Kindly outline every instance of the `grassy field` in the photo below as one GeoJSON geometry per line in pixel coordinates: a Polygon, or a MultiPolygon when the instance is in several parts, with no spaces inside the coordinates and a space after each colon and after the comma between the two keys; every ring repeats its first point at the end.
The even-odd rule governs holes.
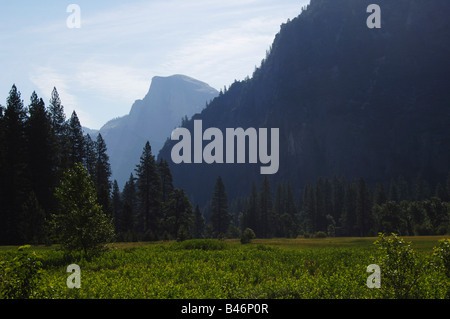
{"type": "MultiPolygon", "coordinates": [[[[252,243],[266,245],[276,247],[293,249],[316,248],[344,248],[346,247],[351,248],[370,249],[374,247],[374,242],[378,240],[378,237],[339,237],[335,238],[304,238],[288,239],[284,238],[280,239],[271,239],[267,240],[261,239],[255,239],[252,243]]],[[[438,240],[450,237],[440,236],[406,236],[402,238],[406,241],[411,242],[413,247],[414,248],[425,253],[430,252],[438,240]]]]}
{"type": "MultiPolygon", "coordinates": [[[[132,298],[171,299],[203,299],[254,298],[359,299],[386,298],[388,287],[382,285],[381,289],[369,289],[365,283],[369,275],[366,271],[367,266],[381,260],[380,252],[373,243],[379,238],[338,238],[300,239],[254,239],[251,244],[243,245],[237,240],[218,241],[214,240],[197,240],[181,242],[135,243],[118,243],[111,245],[109,250],[100,256],[87,259],[76,255],[68,256],[54,247],[31,247],[41,262],[41,269],[30,298],[85,298],[94,299],[113,298],[128,299],[132,298]],[[66,271],[69,264],[78,264],[81,270],[81,289],[68,289],[66,282],[69,275],[66,271]]],[[[431,299],[449,297],[449,278],[431,266],[433,248],[442,237],[410,237],[404,239],[412,242],[412,248],[420,252],[421,276],[408,295],[412,298],[431,299]]],[[[5,264],[18,254],[17,247],[0,247],[0,260],[5,264]]]]}

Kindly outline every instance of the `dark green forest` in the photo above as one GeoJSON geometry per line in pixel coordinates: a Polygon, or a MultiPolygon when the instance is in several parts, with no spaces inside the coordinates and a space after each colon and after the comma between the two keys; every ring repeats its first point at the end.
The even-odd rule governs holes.
{"type": "Polygon", "coordinates": [[[116,241],[184,240],[190,238],[238,238],[245,228],[251,228],[258,238],[310,236],[371,236],[381,232],[393,232],[403,235],[418,235],[447,234],[450,230],[450,175],[436,185],[430,185],[420,174],[413,182],[400,177],[387,185],[379,184],[372,190],[363,178],[349,181],[344,177],[319,178],[315,184],[305,184],[301,193],[293,193],[291,182],[272,184],[266,176],[258,186],[255,181],[247,194],[229,202],[223,177],[218,176],[207,205],[201,208],[190,201],[184,190],[175,188],[169,165],[165,160],[155,160],[149,141],[144,146],[139,162],[121,191],[116,181],[111,181],[111,172],[106,144],[100,133],[95,139],[85,134],[75,112],[66,120],[63,106],[55,87],[47,107],[34,91],[27,107],[23,101],[17,87],[13,85],[5,106],[0,108],[0,244],[49,243],[53,240],[48,227],[50,216],[66,214],[67,207],[55,193],[65,172],[80,163],[84,166],[95,189],[95,197],[104,214],[113,221],[116,241]]]}

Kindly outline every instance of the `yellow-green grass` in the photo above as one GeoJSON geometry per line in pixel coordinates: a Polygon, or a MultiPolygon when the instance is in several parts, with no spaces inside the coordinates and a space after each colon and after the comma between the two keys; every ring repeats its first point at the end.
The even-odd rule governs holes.
{"type": "MultiPolygon", "coordinates": [[[[338,237],[316,238],[302,238],[280,238],[258,239],[253,239],[250,245],[262,245],[290,249],[315,248],[346,248],[371,248],[374,246],[374,242],[378,240],[378,237],[338,237]]],[[[437,236],[399,236],[404,240],[412,243],[413,248],[420,250],[429,250],[433,248],[439,240],[443,239],[450,238],[450,235],[441,235],[437,236]]],[[[155,242],[119,242],[110,244],[109,247],[119,249],[143,247],[153,245],[165,245],[175,242],[173,241],[159,241],[155,242]]],[[[0,246],[0,251],[15,250],[20,246],[16,245],[17,246],[0,246]]],[[[228,239],[224,241],[233,245],[241,245],[239,239],[228,239]]],[[[42,249],[55,248],[55,245],[50,246],[38,245],[33,247],[38,250],[42,249]]]]}
{"type": "MultiPolygon", "coordinates": [[[[296,239],[288,238],[266,239],[254,239],[251,243],[290,249],[315,248],[334,248],[332,247],[341,248],[345,247],[364,248],[373,248],[374,242],[378,240],[378,237],[329,237],[325,238],[294,238],[296,239]]],[[[447,234],[442,236],[409,236],[401,237],[407,242],[411,242],[412,247],[420,251],[428,251],[432,249],[440,239],[450,238],[447,234]]]]}
{"type": "MultiPolygon", "coordinates": [[[[265,299],[282,298],[329,299],[382,298],[384,294],[383,290],[370,289],[366,286],[367,274],[366,268],[370,264],[378,262],[378,252],[374,243],[378,238],[347,238],[338,238],[254,239],[251,244],[242,245],[238,239],[204,241],[116,243],[110,245],[111,249],[101,256],[85,259],[78,255],[66,256],[54,246],[35,246],[31,248],[40,256],[43,268],[34,291],[34,298],[78,298],[82,299],[115,298],[125,299],[134,298],[168,299],[177,298],[185,299],[226,298],[236,299],[259,298],[265,299]],[[67,274],[66,267],[73,263],[79,264],[82,272],[82,289],[69,289],[66,285],[67,274]]],[[[439,272],[432,267],[427,267],[411,298],[447,298],[448,280],[444,273],[439,272]]],[[[413,248],[423,252],[423,258],[427,261],[431,260],[432,248],[436,246],[438,241],[447,236],[428,236],[426,237],[407,237],[403,239],[412,242],[413,248]]],[[[15,255],[14,250],[17,246],[0,247],[0,261],[11,260],[15,255]]]]}

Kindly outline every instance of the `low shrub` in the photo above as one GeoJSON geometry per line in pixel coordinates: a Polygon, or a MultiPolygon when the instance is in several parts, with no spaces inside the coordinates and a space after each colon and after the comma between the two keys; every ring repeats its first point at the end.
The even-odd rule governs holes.
{"type": "Polygon", "coordinates": [[[35,252],[30,252],[30,245],[18,247],[18,253],[12,260],[0,262],[0,297],[7,299],[27,299],[32,296],[36,287],[42,268],[42,264],[39,257],[37,256],[35,252]]]}
{"type": "Polygon", "coordinates": [[[327,236],[327,234],[323,231],[318,231],[314,234],[314,238],[326,238],[327,236]]]}
{"type": "Polygon", "coordinates": [[[246,228],[242,234],[241,238],[240,240],[242,244],[247,244],[251,242],[251,240],[255,238],[256,236],[253,230],[249,228],[246,228]]]}
{"type": "Polygon", "coordinates": [[[226,242],[217,240],[215,239],[189,239],[191,240],[186,240],[182,242],[179,242],[175,244],[177,248],[191,250],[197,249],[204,250],[222,250],[226,248],[227,248],[227,246],[226,242]]]}

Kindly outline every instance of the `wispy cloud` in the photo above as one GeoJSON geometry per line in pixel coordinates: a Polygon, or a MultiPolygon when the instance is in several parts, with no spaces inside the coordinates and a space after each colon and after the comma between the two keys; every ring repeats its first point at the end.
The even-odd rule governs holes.
{"type": "Polygon", "coordinates": [[[76,72],[74,79],[79,85],[82,90],[95,90],[98,95],[107,97],[112,100],[120,100],[126,102],[130,102],[129,97],[136,99],[143,96],[147,93],[149,86],[149,74],[144,70],[126,66],[107,64],[98,61],[92,60],[81,63],[79,68],[76,72]]]}
{"type": "MultiPolygon", "coordinates": [[[[13,80],[28,81],[48,98],[52,88],[56,85],[69,114],[73,108],[85,119],[83,123],[97,129],[108,120],[127,113],[133,101],[144,97],[150,85],[151,77],[158,75],[185,74],[206,82],[218,89],[251,74],[264,56],[281,24],[299,14],[301,7],[310,0],[231,0],[227,1],[193,0],[188,1],[178,0],[128,1],[91,1],[78,0],[81,10],[81,29],[68,29],[64,23],[68,15],[60,2],[52,1],[42,4],[39,13],[45,12],[50,3],[53,9],[52,14],[45,19],[35,19],[29,14],[33,23],[26,23],[27,19],[23,18],[5,33],[0,34],[0,40],[10,45],[0,47],[0,85],[7,86],[0,93],[8,90],[13,80]]],[[[14,14],[20,14],[24,10],[13,10],[14,14]]]]}
{"type": "Polygon", "coordinates": [[[71,116],[72,112],[76,111],[78,117],[83,124],[87,126],[94,125],[96,124],[90,113],[80,106],[79,100],[77,98],[72,89],[73,85],[70,78],[66,75],[59,73],[55,70],[49,67],[36,67],[30,75],[31,82],[35,85],[36,89],[47,104],[51,98],[51,93],[54,87],[56,88],[63,104],[67,117],[71,116]]]}
{"type": "Polygon", "coordinates": [[[30,79],[40,92],[47,103],[50,99],[53,88],[56,87],[60,95],[63,100],[66,107],[73,111],[77,104],[77,99],[74,95],[70,94],[70,83],[67,76],[59,73],[55,70],[49,67],[43,67],[39,66],[34,69],[30,74],[30,79]]]}

